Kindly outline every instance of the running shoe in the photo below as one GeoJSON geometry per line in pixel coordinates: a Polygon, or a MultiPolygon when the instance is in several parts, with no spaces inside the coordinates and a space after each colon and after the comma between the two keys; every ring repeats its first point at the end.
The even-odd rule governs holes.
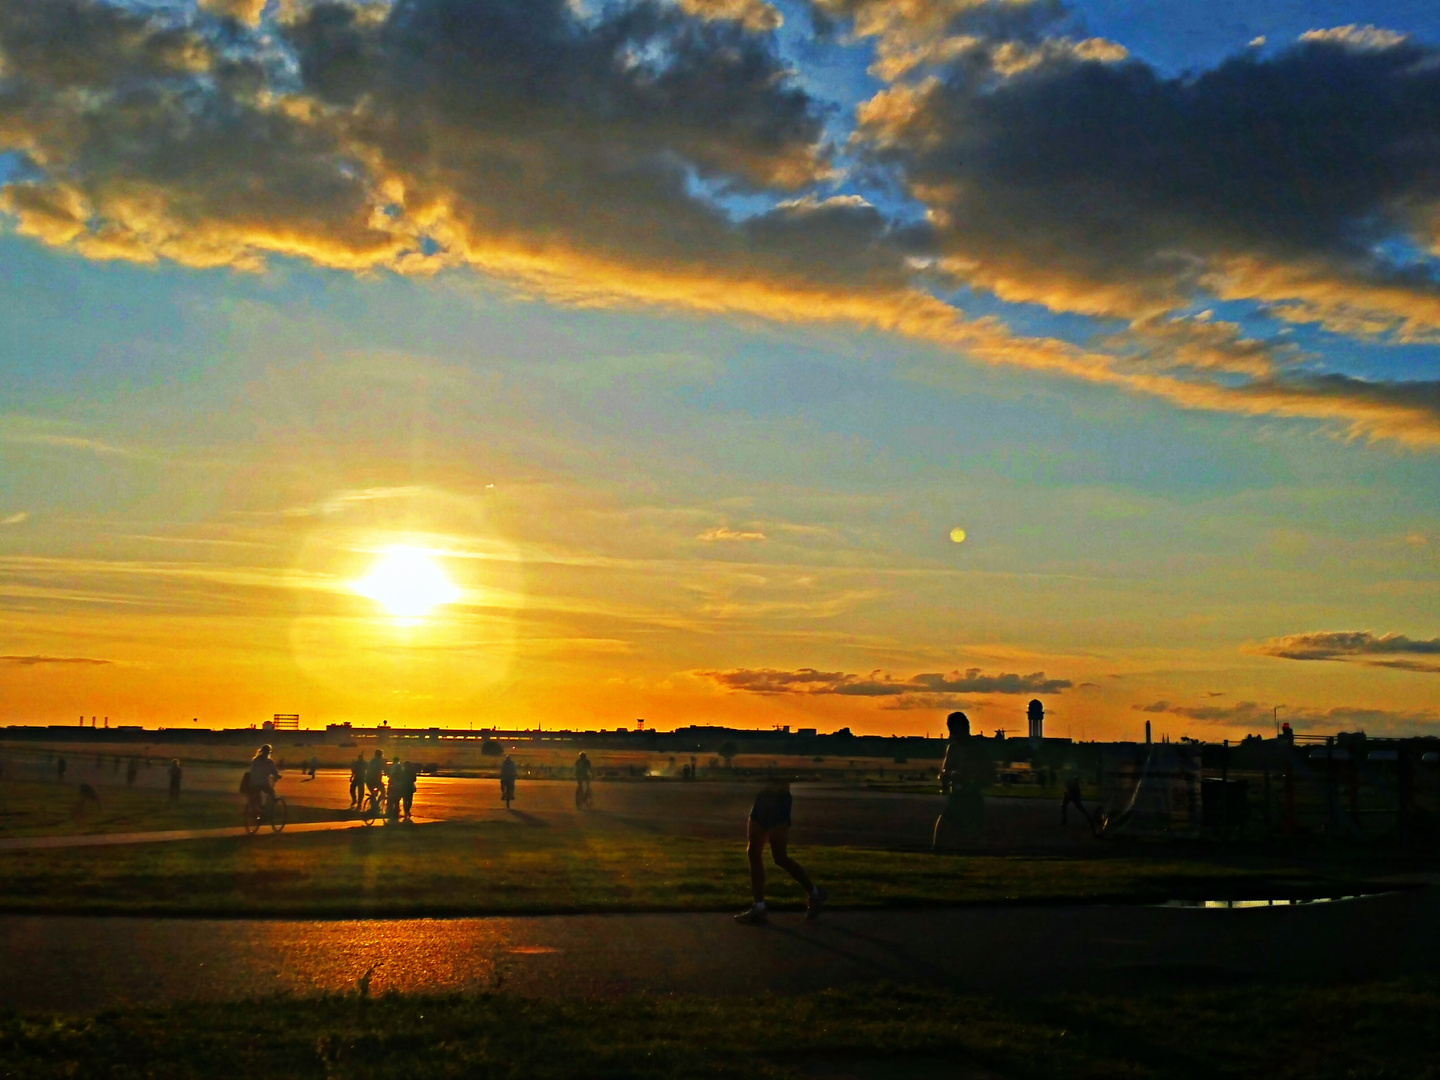
{"type": "Polygon", "coordinates": [[[822,887],[818,887],[808,900],[805,921],[812,922],[817,920],[828,897],[827,891],[822,887]]]}
{"type": "Polygon", "coordinates": [[[739,924],[748,925],[765,925],[768,921],[768,911],[751,906],[752,907],[741,913],[734,916],[734,921],[739,924]]]}

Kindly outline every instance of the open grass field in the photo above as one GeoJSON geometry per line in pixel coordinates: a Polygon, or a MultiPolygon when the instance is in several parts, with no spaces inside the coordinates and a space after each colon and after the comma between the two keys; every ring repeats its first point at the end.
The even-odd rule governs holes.
{"type": "Polygon", "coordinates": [[[8,1074],[39,1078],[66,1076],[296,1076],[366,1078],[463,1075],[538,1080],[567,1077],[961,1078],[1136,1078],[1422,1078],[1440,1075],[1434,1049],[1440,1042],[1440,981],[1432,977],[1343,987],[1273,986],[1139,997],[1072,997],[1017,1003],[932,989],[882,985],[779,998],[758,994],[740,999],[648,998],[550,1003],[496,995],[275,998],[230,1005],[184,1005],[162,1010],[123,1010],[85,1017],[0,1016],[0,1058],[8,1074]]]}
{"type": "MultiPolygon", "coordinates": [[[[339,832],[190,841],[97,849],[23,850],[0,853],[0,911],[56,914],[66,912],[344,917],[390,915],[726,910],[748,898],[748,871],[742,843],[637,831],[568,828],[516,817],[493,821],[381,827],[339,832]]],[[[1315,875],[1281,863],[1262,867],[1163,857],[1045,858],[937,855],[836,846],[796,851],[813,876],[830,888],[834,906],[935,905],[1010,902],[1051,903],[1103,900],[1164,900],[1173,896],[1242,894],[1248,889],[1314,889],[1315,875]]],[[[771,866],[770,892],[778,908],[803,906],[800,888],[771,866]]]]}

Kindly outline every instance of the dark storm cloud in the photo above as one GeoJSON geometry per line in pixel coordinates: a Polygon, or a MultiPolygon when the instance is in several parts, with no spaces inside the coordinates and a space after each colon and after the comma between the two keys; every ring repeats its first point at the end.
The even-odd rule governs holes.
{"type": "MultiPolygon", "coordinates": [[[[1193,77],[1168,79],[1137,60],[1101,61],[1071,49],[1017,58],[1012,40],[978,37],[929,80],[895,86],[864,107],[862,132],[872,160],[899,171],[910,191],[933,210],[943,248],[955,258],[956,274],[1015,298],[1125,316],[1170,309],[1211,275],[1225,276],[1231,260],[1248,260],[1250,280],[1271,266],[1321,274],[1322,279],[1397,291],[1419,309],[1435,304],[1440,289],[1427,275],[1388,265],[1374,253],[1377,242],[1404,236],[1428,247],[1434,240],[1431,214],[1440,203],[1440,50],[1400,37],[1378,46],[1339,34],[1301,42],[1271,59],[1243,55],[1193,77]]],[[[1277,281],[1271,300],[1293,299],[1277,281]]]]}
{"type": "Polygon", "coordinates": [[[1072,686],[1071,680],[1046,678],[1043,671],[1027,675],[1011,674],[985,675],[977,668],[943,674],[922,674],[900,679],[879,670],[866,676],[842,672],[826,672],[805,668],[796,670],[750,669],[702,673],[729,689],[770,694],[820,694],[865,697],[895,697],[906,695],[1058,693],[1072,686]]]}
{"type": "Polygon", "coordinates": [[[1368,631],[1319,632],[1288,635],[1265,642],[1258,650],[1267,655],[1293,660],[1354,662],[1366,665],[1440,674],[1440,664],[1404,659],[1408,656],[1440,657],[1440,638],[1415,639],[1399,634],[1376,635],[1368,631]]]}
{"type": "Polygon", "coordinates": [[[1440,445],[1440,384],[1379,382],[1297,372],[1295,350],[1247,339],[1235,325],[1176,310],[1199,296],[1248,297],[1353,334],[1440,335],[1440,289],[1420,270],[1384,263],[1374,242],[1399,236],[1425,248],[1440,200],[1440,52],[1401,38],[1345,33],[1308,41],[1271,60],[1239,59],[1191,79],[1165,80],[1111,43],[1086,37],[1058,2],[817,0],[821,13],[878,42],[875,69],[891,84],[861,109],[854,146],[877,185],[898,184],[931,211],[926,222],[900,225],[857,196],[827,197],[839,158],[825,142],[825,113],[776,51],[777,12],[763,0],[633,0],[586,12],[564,0],[403,0],[390,6],[296,0],[264,10],[257,0],[206,0],[201,9],[123,7],[98,0],[0,0],[0,148],[21,162],[0,185],[0,209],[21,233],[92,257],[260,269],[276,255],[347,269],[426,273],[462,266],[559,303],[655,306],[792,321],[831,320],[923,338],[976,361],[1103,383],[1196,409],[1331,421],[1351,435],[1440,445]],[[999,318],[971,319],[931,291],[962,282],[1056,308],[1124,317],[1129,326],[1090,345],[1015,335],[999,318]],[[768,198],[769,209],[737,220],[716,200],[734,193],[768,198]]]}
{"type": "Polygon", "coordinates": [[[736,224],[692,188],[697,182],[722,192],[800,192],[829,173],[819,110],[790,77],[768,36],[748,31],[745,19],[703,18],[643,0],[582,20],[564,0],[403,0],[384,13],[337,2],[304,6],[294,21],[268,28],[298,66],[298,76],[237,23],[169,25],[90,0],[57,0],[52,6],[0,0],[0,145],[25,154],[25,179],[4,188],[4,203],[23,232],[100,257],[171,258],[194,265],[258,266],[269,254],[299,255],[327,265],[424,271],[463,263],[568,299],[616,297],[707,306],[766,306],[766,293],[811,292],[823,316],[826,288],[905,290],[904,235],[860,201],[800,200],[736,224]]]}

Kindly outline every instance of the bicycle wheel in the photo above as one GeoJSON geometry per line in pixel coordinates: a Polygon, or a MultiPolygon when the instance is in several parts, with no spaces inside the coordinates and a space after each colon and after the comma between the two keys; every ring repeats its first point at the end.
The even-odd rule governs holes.
{"type": "Polygon", "coordinates": [[[258,831],[261,822],[259,814],[253,810],[248,801],[242,809],[242,819],[245,830],[247,834],[254,834],[258,831]]]}
{"type": "Polygon", "coordinates": [[[367,795],[363,800],[360,811],[361,819],[366,826],[372,826],[377,815],[376,799],[371,795],[367,795]]]}
{"type": "Polygon", "coordinates": [[[273,801],[270,810],[270,826],[273,832],[278,833],[283,831],[288,819],[288,808],[285,798],[277,796],[273,801]]]}

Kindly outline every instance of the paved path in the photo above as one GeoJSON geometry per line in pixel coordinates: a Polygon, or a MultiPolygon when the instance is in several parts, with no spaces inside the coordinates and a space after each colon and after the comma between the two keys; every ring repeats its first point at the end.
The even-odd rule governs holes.
{"type": "Polygon", "coordinates": [[[804,924],[799,914],[780,914],[765,928],[738,927],[722,914],[336,921],[197,920],[27,916],[0,916],[0,1009],[77,1010],[188,1000],[222,1000],[276,992],[303,993],[350,991],[369,970],[371,991],[428,992],[494,990],[546,997],[604,997],[630,993],[785,994],[882,979],[999,994],[1126,993],[1280,979],[1343,981],[1434,970],[1440,961],[1440,889],[1429,888],[1337,903],[1291,908],[1208,910],[1121,907],[995,908],[828,912],[818,924],[804,924]]]}
{"type": "MultiPolygon", "coordinates": [[[[214,829],[170,830],[147,832],[114,833],[21,837],[0,839],[0,851],[124,845],[241,836],[248,835],[242,826],[214,829]]],[[[288,824],[283,830],[284,834],[327,831],[364,827],[364,822],[357,820],[332,821],[288,824]]],[[[414,825],[425,824],[435,819],[415,818],[414,825]]],[[[269,836],[271,831],[267,825],[261,832],[269,836]]]]}

